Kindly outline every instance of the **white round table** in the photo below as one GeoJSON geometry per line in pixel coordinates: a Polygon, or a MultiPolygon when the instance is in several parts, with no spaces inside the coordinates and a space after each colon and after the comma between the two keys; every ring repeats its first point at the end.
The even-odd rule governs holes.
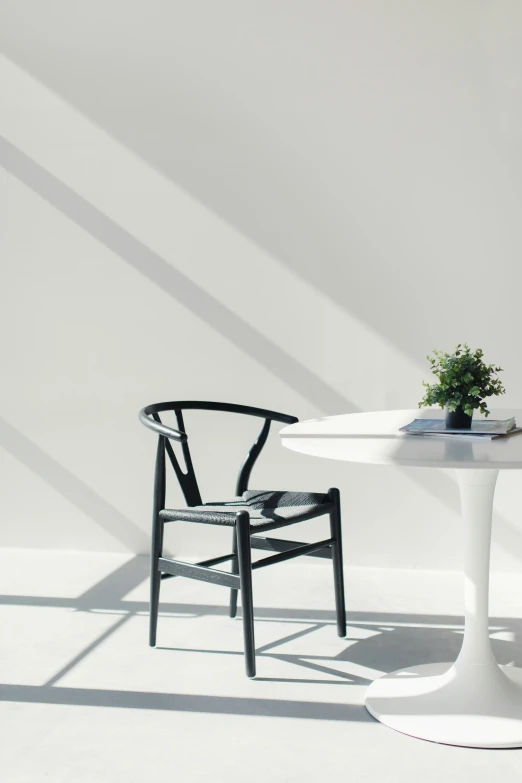
{"type": "MultiPolygon", "coordinates": [[[[280,433],[283,445],[292,450],[315,456],[352,462],[431,468],[456,468],[460,493],[462,516],[465,527],[465,631],[461,651],[455,663],[425,664],[393,672],[374,681],[367,690],[366,707],[375,718],[394,729],[419,738],[452,745],[485,748],[507,748],[522,747],[522,670],[498,665],[491,648],[488,629],[489,564],[493,498],[499,469],[522,469],[522,433],[494,440],[408,435],[398,432],[399,428],[416,418],[442,418],[443,412],[438,409],[429,411],[410,410],[349,414],[304,421],[285,427],[280,433]]],[[[515,415],[518,423],[522,423],[522,411],[495,411],[495,419],[515,415]]]]}

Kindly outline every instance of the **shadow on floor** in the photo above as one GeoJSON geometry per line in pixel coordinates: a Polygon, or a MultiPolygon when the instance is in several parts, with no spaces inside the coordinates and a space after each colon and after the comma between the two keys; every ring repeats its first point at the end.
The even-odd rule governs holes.
{"type": "Polygon", "coordinates": [[[153,710],[161,710],[218,714],[223,714],[344,721],[375,722],[363,706],[357,705],[265,699],[198,695],[170,694],[143,692],[42,686],[0,685],[0,701],[72,705],[153,710]]]}
{"type": "MultiPolygon", "coordinates": [[[[285,630],[281,637],[257,648],[258,661],[261,667],[263,658],[275,659],[295,667],[296,677],[257,678],[254,682],[297,683],[344,686],[369,684],[376,676],[414,665],[456,660],[462,641],[462,618],[457,616],[427,615],[378,612],[349,612],[346,643],[337,655],[317,655],[313,636],[326,627],[336,635],[334,611],[257,607],[256,622],[284,623],[285,630]],[[299,643],[299,654],[286,652],[281,646],[299,643]],[[300,625],[296,631],[288,633],[288,624],[300,625]]],[[[115,622],[42,686],[20,684],[0,685],[0,701],[212,713],[248,715],[343,721],[374,721],[363,706],[354,704],[183,694],[64,687],[56,684],[81,661],[138,613],[146,613],[149,605],[143,601],[125,601],[125,596],[148,577],[148,558],[135,557],[109,574],[80,596],[72,598],[29,596],[0,596],[0,604],[23,606],[60,607],[83,612],[97,611],[114,613],[115,622]]],[[[522,667],[522,621],[511,618],[492,618],[491,625],[499,637],[491,640],[498,662],[522,667]]],[[[162,616],[174,615],[180,621],[204,622],[206,616],[223,615],[223,622],[238,622],[228,618],[228,606],[181,604],[161,602],[162,616]]],[[[238,677],[243,677],[241,652],[229,650],[203,650],[187,647],[158,647],[172,652],[174,663],[177,653],[204,655],[231,655],[238,656],[238,677]]],[[[182,640],[191,639],[188,626],[182,640]]]]}

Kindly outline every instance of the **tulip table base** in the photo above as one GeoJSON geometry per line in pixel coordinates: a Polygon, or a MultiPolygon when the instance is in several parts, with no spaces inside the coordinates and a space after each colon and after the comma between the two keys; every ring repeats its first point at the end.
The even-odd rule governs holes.
{"type": "Polygon", "coordinates": [[[481,665],[467,665],[460,668],[458,664],[442,663],[416,666],[398,671],[376,680],[366,691],[366,709],[382,723],[398,731],[418,738],[446,744],[482,748],[522,748],[522,670],[510,667],[500,667],[496,664],[486,673],[481,665]]]}
{"type": "Polygon", "coordinates": [[[462,648],[456,662],[420,665],[391,673],[375,681],[367,690],[366,707],[372,715],[387,726],[415,737],[446,744],[484,748],[507,748],[522,747],[522,670],[511,667],[500,667],[496,661],[489,641],[488,624],[489,563],[493,497],[498,470],[457,470],[465,534],[465,630],[462,648]]]}

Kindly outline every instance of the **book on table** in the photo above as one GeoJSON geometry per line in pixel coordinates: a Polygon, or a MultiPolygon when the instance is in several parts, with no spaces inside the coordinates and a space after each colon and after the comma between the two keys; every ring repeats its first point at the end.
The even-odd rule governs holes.
{"type": "Polygon", "coordinates": [[[522,427],[517,427],[514,417],[502,420],[496,420],[478,419],[472,422],[471,429],[458,429],[446,428],[445,419],[416,419],[408,424],[400,428],[400,431],[415,435],[446,436],[470,438],[469,437],[487,438],[493,439],[510,436],[522,431],[522,427]]]}

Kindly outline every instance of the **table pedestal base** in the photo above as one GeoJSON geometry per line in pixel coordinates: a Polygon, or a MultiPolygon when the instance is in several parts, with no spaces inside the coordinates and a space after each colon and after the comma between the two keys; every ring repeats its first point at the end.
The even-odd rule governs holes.
{"type": "Polygon", "coordinates": [[[425,664],[394,672],[375,681],[367,690],[366,707],[373,716],[391,728],[415,737],[446,744],[483,748],[522,748],[522,670],[498,665],[492,651],[488,630],[489,563],[493,497],[498,470],[457,470],[463,518],[466,530],[465,557],[465,631],[461,651],[455,663],[425,664]]]}
{"type": "Polygon", "coordinates": [[[446,663],[421,665],[394,672],[375,681],[367,690],[366,705],[369,712],[382,723],[400,732],[419,738],[445,744],[483,748],[522,748],[522,670],[511,667],[500,667],[495,664],[459,665],[458,661],[454,664],[446,663]]]}

